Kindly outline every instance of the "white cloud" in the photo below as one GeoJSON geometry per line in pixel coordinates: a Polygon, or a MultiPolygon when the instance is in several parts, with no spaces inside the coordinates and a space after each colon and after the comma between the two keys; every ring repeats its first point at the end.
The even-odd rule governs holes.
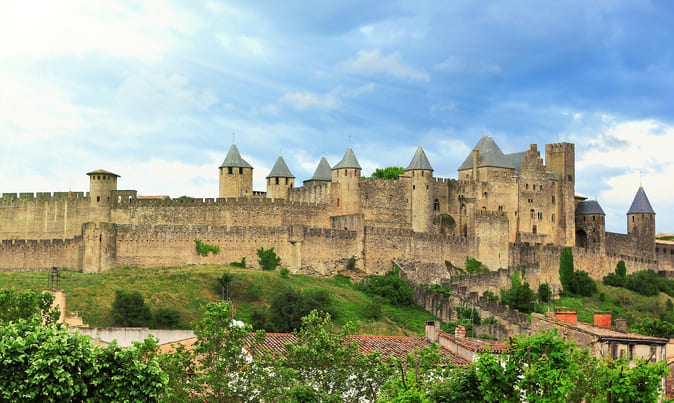
{"type": "Polygon", "coordinates": [[[281,97],[280,102],[289,105],[298,110],[316,109],[326,111],[330,111],[336,109],[342,104],[337,93],[339,90],[333,90],[325,94],[319,94],[311,92],[299,92],[287,93],[281,97]]]}
{"type": "Polygon", "coordinates": [[[386,55],[382,55],[380,49],[376,48],[372,50],[359,50],[356,58],[341,63],[341,69],[346,72],[353,73],[363,73],[367,74],[378,73],[383,73],[402,78],[423,81],[430,81],[430,76],[425,71],[416,69],[401,62],[400,54],[396,52],[386,55]]]}
{"type": "Polygon", "coordinates": [[[153,62],[160,58],[170,49],[180,43],[179,35],[195,32],[200,26],[198,19],[192,14],[163,1],[146,1],[135,3],[133,7],[117,2],[92,2],[81,0],[59,1],[27,1],[14,1],[4,5],[0,18],[0,60],[27,59],[42,59],[51,55],[68,54],[80,55],[92,52],[99,52],[109,56],[138,59],[147,62],[153,62]]]}

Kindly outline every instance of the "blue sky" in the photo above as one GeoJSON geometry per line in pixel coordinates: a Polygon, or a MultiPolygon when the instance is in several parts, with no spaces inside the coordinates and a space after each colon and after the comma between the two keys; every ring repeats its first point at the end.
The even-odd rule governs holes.
{"type": "Polygon", "coordinates": [[[674,25],[674,6],[668,1],[493,1],[348,1],[334,2],[276,1],[180,2],[158,1],[4,1],[0,26],[0,192],[87,191],[86,172],[101,168],[121,174],[120,189],[136,189],[143,195],[217,197],[217,169],[232,142],[232,132],[243,157],[255,167],[255,189],[264,190],[264,179],[280,152],[299,182],[310,177],[323,153],[332,165],[339,161],[350,141],[367,176],[377,167],[408,164],[418,144],[423,145],[437,176],[456,178],[459,165],[482,135],[490,133],[504,152],[522,151],[531,143],[572,142],[576,143],[576,193],[598,199],[607,214],[607,229],[625,233],[625,214],[641,181],[657,214],[657,231],[674,232],[674,187],[670,178],[674,165],[674,25]]]}

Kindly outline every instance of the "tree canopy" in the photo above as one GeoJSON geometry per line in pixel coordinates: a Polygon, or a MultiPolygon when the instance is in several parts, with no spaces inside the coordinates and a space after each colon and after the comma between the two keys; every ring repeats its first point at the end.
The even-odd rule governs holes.
{"type": "Polygon", "coordinates": [[[374,178],[386,179],[397,180],[399,175],[404,174],[405,170],[403,167],[394,166],[390,166],[385,168],[378,168],[372,173],[371,177],[374,178]]]}

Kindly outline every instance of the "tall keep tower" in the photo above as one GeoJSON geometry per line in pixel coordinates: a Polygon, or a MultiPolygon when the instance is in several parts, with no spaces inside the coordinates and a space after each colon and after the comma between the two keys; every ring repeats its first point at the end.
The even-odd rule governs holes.
{"type": "Polygon", "coordinates": [[[112,191],[117,190],[117,181],[118,175],[108,171],[100,169],[86,174],[90,177],[90,189],[89,193],[91,205],[93,206],[108,205],[112,191]]]}
{"type": "Polygon", "coordinates": [[[235,198],[252,196],[252,175],[253,167],[244,160],[242,158],[234,142],[229,150],[225,159],[219,168],[219,198],[235,198]]]}
{"type": "Polygon", "coordinates": [[[333,201],[333,205],[338,213],[345,214],[361,213],[359,181],[362,169],[357,160],[350,146],[349,146],[342,160],[335,165],[332,169],[332,182],[336,187],[332,197],[333,201]]]}
{"type": "Polygon", "coordinates": [[[269,198],[288,199],[289,192],[294,186],[295,177],[290,171],[282,156],[280,154],[274,166],[268,176],[266,177],[267,181],[267,192],[266,197],[269,198]]]}
{"type": "Polygon", "coordinates": [[[430,232],[433,219],[433,203],[431,200],[431,193],[430,186],[433,181],[433,170],[421,146],[419,145],[412,160],[409,165],[405,170],[405,174],[412,178],[411,202],[412,228],[416,232],[430,232]]]}
{"type": "Polygon", "coordinates": [[[655,213],[649,201],[643,188],[640,186],[635,196],[631,206],[627,213],[627,222],[628,236],[636,249],[635,252],[641,254],[645,257],[655,260],[655,213]]]}
{"type": "Polygon", "coordinates": [[[553,173],[558,179],[558,188],[556,194],[550,195],[556,217],[556,234],[553,238],[558,240],[559,244],[567,246],[575,246],[575,171],[575,151],[574,144],[563,142],[564,143],[546,144],[545,161],[547,170],[553,173]]]}

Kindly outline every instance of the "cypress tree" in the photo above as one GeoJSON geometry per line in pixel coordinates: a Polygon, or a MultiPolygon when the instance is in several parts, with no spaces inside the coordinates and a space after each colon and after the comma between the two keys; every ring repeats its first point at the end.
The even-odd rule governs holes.
{"type": "Polygon", "coordinates": [[[574,268],[572,250],[572,248],[568,247],[561,253],[560,258],[559,275],[560,281],[565,292],[572,292],[572,286],[571,286],[573,278],[574,268]]]}

